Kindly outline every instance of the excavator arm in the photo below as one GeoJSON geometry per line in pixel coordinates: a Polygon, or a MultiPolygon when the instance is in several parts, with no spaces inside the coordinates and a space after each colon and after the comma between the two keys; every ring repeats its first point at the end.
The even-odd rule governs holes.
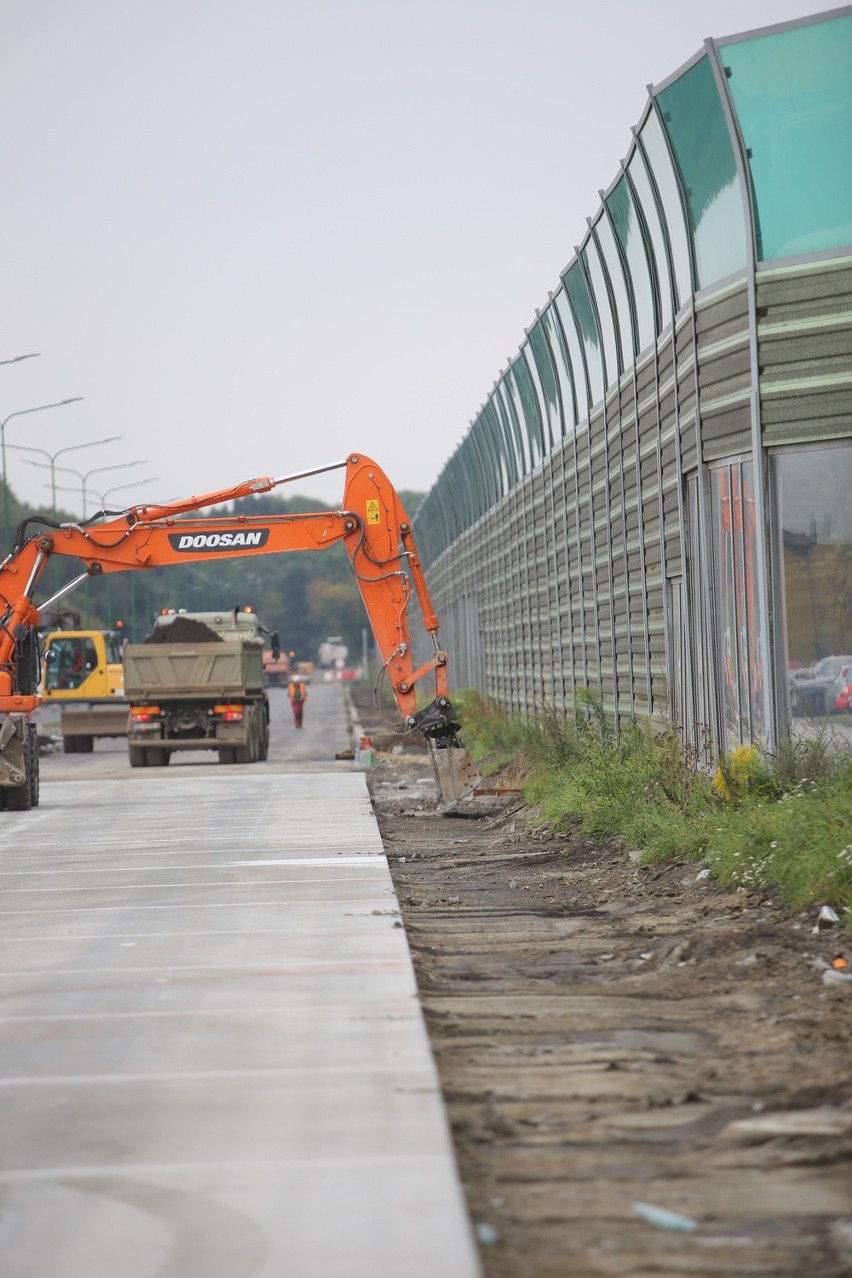
{"type": "Polygon", "coordinates": [[[193,519],[192,513],[272,489],[299,476],[253,479],[234,487],[166,505],[138,505],[116,515],[103,512],[85,524],[53,525],[40,518],[41,531],[30,531],[36,520],[20,527],[14,548],[0,566],[0,714],[29,713],[39,705],[35,635],[41,609],[32,601],[40,579],[54,555],[80,560],[86,570],[68,586],[41,605],[45,608],[88,576],[192,562],[322,548],[344,542],[394,697],[408,729],[421,731],[438,745],[459,746],[447,684],[447,657],[438,643],[438,622],[431,603],[406,512],[386,475],[370,458],[353,454],[337,466],[346,468],[343,500],[339,510],[292,515],[216,515],[193,519]],[[433,642],[428,661],[415,668],[408,622],[408,605],[414,597],[419,602],[424,628],[433,642]],[[426,708],[417,709],[418,684],[432,674],[435,693],[426,708]]]}

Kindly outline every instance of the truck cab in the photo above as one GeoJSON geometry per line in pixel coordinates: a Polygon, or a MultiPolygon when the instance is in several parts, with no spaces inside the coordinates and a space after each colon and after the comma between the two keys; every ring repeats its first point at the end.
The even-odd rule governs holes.
{"type": "Polygon", "coordinates": [[[48,633],[45,639],[44,676],[43,697],[49,701],[62,701],[123,696],[122,637],[119,631],[58,631],[48,633]]]}

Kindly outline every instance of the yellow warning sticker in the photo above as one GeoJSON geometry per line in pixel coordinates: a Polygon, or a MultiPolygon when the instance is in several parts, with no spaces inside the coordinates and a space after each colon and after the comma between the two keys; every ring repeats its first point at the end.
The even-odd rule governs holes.
{"type": "Polygon", "coordinates": [[[377,500],[369,500],[366,504],[366,515],[367,523],[371,525],[379,524],[381,522],[380,507],[377,500]]]}

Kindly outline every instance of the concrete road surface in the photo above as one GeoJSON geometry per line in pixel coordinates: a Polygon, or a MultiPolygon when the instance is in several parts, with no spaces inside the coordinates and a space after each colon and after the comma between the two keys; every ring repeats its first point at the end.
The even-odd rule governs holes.
{"type": "Polygon", "coordinates": [[[130,771],[122,742],[98,743],[94,753],[44,759],[42,805],[31,813],[1,814],[0,915],[0,1274],[9,1278],[475,1278],[478,1268],[404,932],[362,774],[332,756],[349,742],[341,687],[313,684],[302,731],[293,729],[284,693],[273,690],[273,744],[266,764],[222,766],[213,754],[178,755],[168,768],[130,771]]]}

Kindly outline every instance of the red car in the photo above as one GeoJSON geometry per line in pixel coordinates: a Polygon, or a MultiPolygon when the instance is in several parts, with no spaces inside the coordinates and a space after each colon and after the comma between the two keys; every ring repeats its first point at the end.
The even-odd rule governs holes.
{"type": "Polygon", "coordinates": [[[833,690],[835,694],[834,705],[834,710],[852,712],[852,665],[846,665],[841,668],[835,680],[833,690]]]}

